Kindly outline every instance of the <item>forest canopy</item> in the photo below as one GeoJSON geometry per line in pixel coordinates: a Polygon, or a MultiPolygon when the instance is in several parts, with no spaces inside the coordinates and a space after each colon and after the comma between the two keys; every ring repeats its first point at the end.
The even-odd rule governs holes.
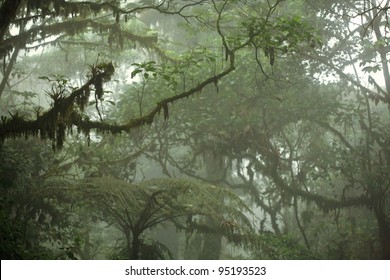
{"type": "Polygon", "coordinates": [[[0,156],[1,219],[0,252],[2,259],[303,259],[390,259],[390,136],[389,1],[364,0],[358,1],[217,0],[207,1],[138,0],[88,1],[44,0],[0,0],[0,156]]]}

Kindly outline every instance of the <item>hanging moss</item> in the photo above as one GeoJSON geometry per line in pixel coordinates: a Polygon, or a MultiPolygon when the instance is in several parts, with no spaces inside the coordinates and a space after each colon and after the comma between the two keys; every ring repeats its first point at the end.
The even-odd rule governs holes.
{"type": "MultiPolygon", "coordinates": [[[[145,36],[137,35],[131,32],[121,29],[120,24],[116,23],[108,23],[110,24],[103,23],[90,19],[77,19],[73,20],[67,20],[52,24],[35,26],[26,31],[14,36],[10,37],[3,41],[0,47],[0,53],[2,56],[11,50],[16,43],[19,47],[24,48],[29,44],[34,43],[42,43],[47,37],[60,34],[65,34],[69,36],[74,36],[83,32],[88,28],[91,27],[92,31],[103,33],[108,32],[108,43],[111,48],[114,43],[118,48],[123,48],[125,40],[130,40],[133,44],[137,43],[142,47],[155,50],[159,55],[165,58],[167,57],[157,48],[157,35],[149,36],[145,36]]],[[[73,13],[78,12],[77,8],[73,13]]]]}
{"type": "Polygon", "coordinates": [[[90,95],[90,88],[88,87],[82,91],[80,95],[77,95],[75,101],[77,105],[81,110],[82,111],[84,111],[85,108],[88,104],[89,99],[90,95]]]}
{"type": "Polygon", "coordinates": [[[63,94],[59,94],[57,87],[53,85],[51,97],[53,100],[53,108],[42,114],[37,114],[36,120],[27,120],[17,113],[11,114],[10,117],[2,116],[0,124],[0,137],[1,143],[7,138],[17,138],[33,136],[39,136],[43,139],[48,139],[52,141],[53,145],[53,149],[62,147],[66,137],[66,131],[71,131],[74,124],[79,128],[79,131],[88,135],[91,128],[88,126],[88,122],[83,121],[81,117],[77,112],[78,110],[83,111],[87,103],[92,88],[101,99],[103,92],[103,82],[109,81],[114,72],[114,68],[111,62],[109,63],[103,63],[96,66],[92,67],[91,76],[87,83],[80,88],[75,90],[66,98],[63,94]]]}
{"type": "Polygon", "coordinates": [[[57,16],[61,15],[67,17],[74,17],[78,15],[87,15],[92,13],[96,14],[100,12],[104,9],[113,11],[113,13],[118,13],[118,8],[114,5],[107,2],[100,3],[96,3],[92,1],[74,2],[67,1],[61,0],[28,0],[26,3],[26,8],[28,13],[37,11],[41,11],[42,15],[47,15],[53,10],[57,16]]]}

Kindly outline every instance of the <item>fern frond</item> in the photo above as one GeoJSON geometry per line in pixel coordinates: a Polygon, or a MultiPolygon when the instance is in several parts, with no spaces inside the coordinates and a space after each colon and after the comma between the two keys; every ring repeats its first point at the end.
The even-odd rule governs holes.
{"type": "Polygon", "coordinates": [[[96,211],[100,211],[104,218],[116,223],[123,230],[129,227],[132,231],[141,232],[164,221],[172,221],[179,228],[189,229],[204,232],[212,230],[221,232],[228,240],[234,243],[248,242],[247,237],[253,233],[252,223],[249,218],[253,213],[239,197],[227,188],[208,184],[190,179],[165,178],[153,179],[137,184],[132,184],[110,177],[92,177],[77,182],[59,181],[48,181],[47,185],[51,185],[51,189],[61,192],[76,199],[86,206],[96,211]],[[215,221],[217,228],[211,229],[200,223],[201,217],[207,217],[215,221]],[[187,223],[192,220],[192,225],[187,223]]]}

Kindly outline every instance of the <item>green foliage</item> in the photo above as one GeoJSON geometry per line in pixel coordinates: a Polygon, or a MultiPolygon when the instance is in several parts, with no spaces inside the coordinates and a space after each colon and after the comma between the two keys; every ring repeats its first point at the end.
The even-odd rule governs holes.
{"type": "Polygon", "coordinates": [[[318,47],[322,45],[320,37],[314,28],[300,16],[295,16],[291,17],[279,17],[274,21],[270,21],[267,19],[264,21],[252,20],[249,22],[242,22],[243,26],[247,29],[248,34],[256,48],[261,48],[268,59],[271,66],[274,65],[275,59],[279,52],[283,55],[290,52],[294,52],[298,50],[318,47]]]}
{"type": "Polygon", "coordinates": [[[141,73],[144,80],[147,80],[151,74],[154,77],[158,76],[157,75],[157,70],[155,64],[157,63],[154,61],[147,61],[149,62],[140,63],[136,63],[130,64],[136,68],[131,72],[131,78],[134,78],[137,74],[141,73]]]}
{"type": "Polygon", "coordinates": [[[202,6],[186,1],[164,1],[156,7],[150,0],[137,3],[46,1],[27,1],[1,40],[0,54],[4,59],[1,108],[3,115],[0,124],[1,155],[0,184],[4,194],[1,201],[1,253],[8,258],[91,258],[96,255],[91,251],[113,249],[111,258],[169,259],[169,249],[149,238],[147,230],[168,222],[186,236],[187,258],[201,255],[203,244],[210,244],[211,236],[224,236],[228,242],[248,252],[255,252],[252,257],[276,259],[340,258],[385,258],[390,251],[389,194],[389,85],[381,84],[377,78],[380,74],[388,82],[388,34],[383,32],[387,25],[382,4],[378,4],[379,13],[366,9],[366,1],[345,2],[317,1],[315,6],[302,1],[202,1],[202,6]],[[52,141],[53,148],[65,146],[67,155],[54,164],[47,155],[23,145],[14,153],[7,144],[14,138],[37,136],[52,141]],[[169,177],[184,175],[223,184],[224,188],[188,179],[155,179],[136,184],[143,177],[145,169],[156,167],[169,177]],[[108,223],[118,227],[126,242],[98,244],[108,236],[90,237],[91,232],[100,232],[108,223]],[[41,102],[42,96],[33,90],[43,88],[49,98],[50,108],[34,107],[36,98],[41,102]],[[102,63],[95,60],[101,56],[106,61],[115,61],[117,83],[106,84],[114,73],[114,62],[102,63]],[[24,151],[40,154],[33,160],[24,160],[24,151]],[[214,172],[209,171],[207,155],[213,155],[214,172]],[[354,19],[358,13],[366,21],[359,25],[354,19]],[[240,198],[228,191],[228,186],[240,193],[240,198]],[[30,51],[42,50],[46,46],[41,57],[30,51]],[[38,76],[48,84],[35,84],[38,76]],[[71,135],[75,126],[82,135],[71,135]],[[83,75],[86,65],[90,65],[89,74],[83,75]],[[251,207],[260,209],[254,218],[251,207]],[[62,176],[84,180],[67,181],[62,176]],[[155,118],[162,111],[163,122],[155,118]],[[150,125],[142,130],[133,130],[146,124],[150,125]],[[252,228],[259,227],[260,237],[252,228]],[[105,132],[117,135],[115,140],[105,132]],[[45,73],[66,73],[49,76],[45,73]],[[100,173],[103,177],[89,178],[100,173]],[[127,136],[117,134],[131,131],[127,136]],[[276,234],[266,233],[271,228],[276,234]]]}
{"type": "Polygon", "coordinates": [[[287,235],[280,235],[280,236],[267,232],[260,234],[259,239],[258,237],[259,246],[254,253],[253,257],[256,259],[286,260],[292,260],[317,259],[317,257],[311,252],[300,244],[296,239],[291,237],[287,235]]]}
{"type": "Polygon", "coordinates": [[[47,199],[42,197],[40,188],[38,187],[42,181],[39,175],[44,175],[50,168],[54,168],[58,163],[49,147],[33,140],[17,140],[8,142],[0,150],[0,156],[2,160],[0,163],[0,190],[2,194],[0,201],[0,237],[1,241],[0,252],[2,259],[51,259],[62,258],[61,253],[46,245],[60,242],[64,247],[68,246],[68,240],[67,231],[71,236],[75,229],[69,228],[68,213],[63,212],[57,207],[55,199],[47,199]]]}
{"type": "MultiPolygon", "coordinates": [[[[142,223],[142,230],[155,225],[162,221],[167,220],[185,217],[186,219],[190,215],[204,215],[220,221],[220,218],[230,219],[241,225],[244,228],[251,229],[251,224],[248,219],[243,213],[242,210],[250,211],[244,203],[235,195],[230,191],[220,187],[206,184],[202,184],[193,180],[185,179],[155,179],[146,181],[136,185],[108,177],[88,178],[79,183],[72,183],[62,182],[61,185],[65,184],[66,188],[57,188],[57,191],[69,192],[73,195],[79,195],[86,200],[84,203],[90,203],[92,207],[96,207],[111,219],[115,219],[116,215],[120,214],[128,217],[129,221],[134,225],[138,223],[142,223]],[[223,197],[222,202],[217,197],[223,197]]],[[[60,182],[49,180],[46,184],[49,191],[55,191],[60,182]]]]}
{"type": "MultiPolygon", "coordinates": [[[[228,190],[220,187],[201,183],[187,179],[159,179],[149,180],[136,185],[108,177],[87,178],[81,182],[69,182],[62,180],[58,181],[53,179],[46,181],[45,195],[63,195],[72,197],[88,207],[92,211],[99,211],[101,219],[105,220],[109,223],[112,223],[121,230],[127,239],[136,240],[140,239],[139,255],[144,256],[149,255],[148,250],[154,253],[150,257],[157,253],[162,256],[164,251],[158,243],[145,244],[143,235],[146,229],[152,228],[164,222],[169,221],[174,223],[178,229],[184,230],[189,233],[198,232],[207,232],[209,229],[200,223],[202,217],[208,217],[217,222],[219,231],[227,237],[228,241],[238,245],[251,242],[246,237],[253,229],[248,216],[251,212],[241,199],[228,190]]],[[[127,258],[132,255],[132,250],[125,249],[127,258]]],[[[132,247],[130,243],[125,248],[132,247]]]]}

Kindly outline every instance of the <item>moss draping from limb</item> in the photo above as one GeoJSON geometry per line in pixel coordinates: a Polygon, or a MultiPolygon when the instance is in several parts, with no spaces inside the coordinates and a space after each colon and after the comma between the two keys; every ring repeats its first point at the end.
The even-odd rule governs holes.
{"type": "MultiPolygon", "coordinates": [[[[10,117],[2,116],[0,126],[0,139],[2,143],[7,138],[14,138],[34,136],[39,136],[43,139],[48,139],[52,141],[53,145],[53,149],[62,147],[66,136],[66,132],[71,130],[73,125],[81,123],[78,111],[82,112],[88,102],[89,96],[92,90],[95,90],[95,94],[100,85],[110,79],[114,72],[114,68],[112,63],[106,63],[91,67],[91,75],[88,81],[81,87],[75,90],[67,97],[62,91],[57,91],[49,94],[53,101],[52,108],[42,114],[38,112],[35,120],[27,120],[17,113],[11,115],[10,117]]],[[[88,126],[79,126],[79,131],[88,134],[89,132],[88,126]]]]}
{"type": "Polygon", "coordinates": [[[90,26],[95,32],[104,33],[109,33],[108,39],[108,43],[110,46],[115,42],[118,46],[123,47],[123,40],[126,39],[134,43],[138,43],[141,46],[148,49],[158,49],[156,45],[157,41],[157,36],[144,36],[138,35],[126,30],[122,30],[117,23],[108,23],[110,24],[103,23],[90,19],[80,19],[78,20],[69,20],[56,23],[49,25],[42,25],[34,27],[17,35],[13,36],[1,41],[0,57],[4,55],[7,49],[12,49],[12,46],[18,45],[21,48],[25,48],[26,46],[35,42],[42,42],[49,36],[63,33],[72,36],[84,32],[90,26]]]}
{"type": "Polygon", "coordinates": [[[54,150],[62,147],[66,137],[66,132],[72,131],[73,126],[77,126],[77,131],[86,135],[93,129],[100,133],[111,133],[115,134],[123,132],[128,132],[132,129],[148,124],[149,126],[153,121],[155,116],[163,110],[165,120],[169,119],[169,104],[199,92],[208,85],[216,82],[234,70],[234,56],[232,53],[231,66],[218,74],[207,79],[193,88],[180,94],[165,99],[161,101],[146,115],[142,117],[133,119],[122,125],[105,123],[101,121],[92,121],[85,117],[82,117],[81,113],[87,103],[91,91],[94,90],[96,95],[102,93],[101,85],[110,79],[114,72],[114,68],[112,63],[104,63],[91,67],[91,76],[87,82],[81,87],[75,90],[68,97],[56,96],[53,106],[50,110],[40,115],[34,120],[26,120],[18,114],[11,115],[11,117],[2,116],[0,126],[0,143],[9,138],[16,138],[34,136],[39,136],[43,139],[48,139],[52,141],[52,146],[54,150]]]}

